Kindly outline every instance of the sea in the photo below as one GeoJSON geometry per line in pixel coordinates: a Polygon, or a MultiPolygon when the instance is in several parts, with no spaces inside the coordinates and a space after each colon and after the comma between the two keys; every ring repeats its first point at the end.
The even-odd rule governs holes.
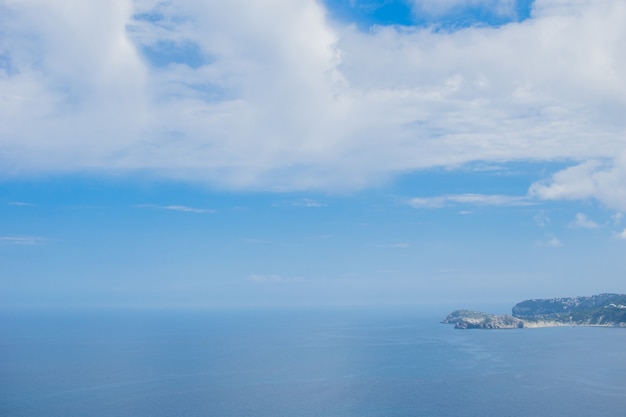
{"type": "Polygon", "coordinates": [[[459,330],[439,322],[443,316],[406,309],[242,310],[203,311],[105,310],[4,311],[0,313],[0,416],[5,417],[314,417],[394,417],[536,417],[547,416],[614,417],[626,411],[626,328],[574,327],[498,330],[459,330]]]}

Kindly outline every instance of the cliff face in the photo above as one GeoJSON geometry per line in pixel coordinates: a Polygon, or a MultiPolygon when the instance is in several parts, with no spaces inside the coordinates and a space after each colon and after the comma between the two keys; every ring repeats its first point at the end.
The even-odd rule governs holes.
{"type": "Polygon", "coordinates": [[[505,329],[529,327],[567,326],[603,326],[626,327],[626,295],[620,294],[600,294],[595,296],[528,300],[516,304],[512,310],[512,316],[505,315],[500,316],[469,310],[458,310],[450,314],[442,322],[454,324],[455,328],[466,329],[478,328],[487,329],[505,329]]]}
{"type": "Polygon", "coordinates": [[[480,328],[485,329],[503,329],[524,328],[524,321],[511,316],[506,315],[504,316],[495,316],[486,320],[466,319],[462,319],[455,324],[455,328],[464,329],[480,328]]]}

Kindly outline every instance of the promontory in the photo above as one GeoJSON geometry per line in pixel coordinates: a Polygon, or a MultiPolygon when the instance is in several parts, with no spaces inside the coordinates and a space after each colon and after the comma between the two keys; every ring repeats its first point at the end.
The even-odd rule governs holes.
{"type": "Polygon", "coordinates": [[[442,322],[455,325],[457,329],[504,329],[561,326],[587,326],[626,327],[626,294],[607,294],[566,298],[534,299],[520,302],[513,307],[511,315],[496,315],[470,310],[457,310],[449,314],[442,322]]]}

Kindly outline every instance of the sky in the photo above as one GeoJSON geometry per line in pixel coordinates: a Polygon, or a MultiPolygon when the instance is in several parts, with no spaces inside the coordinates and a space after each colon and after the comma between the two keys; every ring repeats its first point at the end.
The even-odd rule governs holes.
{"type": "Polygon", "coordinates": [[[525,299],[626,292],[626,56],[626,2],[619,0],[235,0],[229,2],[198,0],[0,0],[0,307],[240,308],[339,306],[454,306],[465,309],[488,304],[510,305],[525,299]]]}

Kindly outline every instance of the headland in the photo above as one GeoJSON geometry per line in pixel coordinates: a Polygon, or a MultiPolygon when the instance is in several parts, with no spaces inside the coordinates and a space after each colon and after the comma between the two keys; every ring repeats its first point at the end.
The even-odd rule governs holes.
{"type": "Polygon", "coordinates": [[[511,315],[497,315],[471,310],[457,310],[449,314],[442,322],[455,325],[457,329],[503,329],[570,326],[626,327],[626,294],[599,294],[599,295],[575,297],[525,300],[513,306],[511,315]]]}

